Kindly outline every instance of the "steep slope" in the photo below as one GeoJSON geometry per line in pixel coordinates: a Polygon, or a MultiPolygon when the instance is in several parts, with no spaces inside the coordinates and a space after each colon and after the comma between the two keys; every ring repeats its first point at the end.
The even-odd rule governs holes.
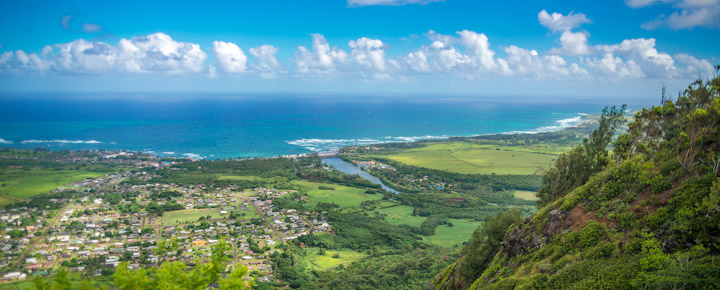
{"type": "Polygon", "coordinates": [[[588,150],[578,149],[574,164],[595,160],[604,160],[602,166],[588,175],[587,181],[561,192],[550,190],[552,183],[583,175],[572,171],[591,170],[591,166],[569,170],[570,165],[557,163],[554,179],[544,179],[546,205],[535,215],[521,222],[507,225],[503,238],[497,247],[491,247],[492,234],[477,231],[464,250],[465,256],[438,274],[430,285],[429,289],[534,289],[643,288],[720,289],[720,150],[720,77],[707,82],[696,81],[675,102],[664,97],[661,105],[638,112],[627,133],[619,136],[615,142],[613,154],[590,155],[588,150]],[[488,248],[495,250],[484,257],[473,257],[472,253],[487,252],[488,248]]]}

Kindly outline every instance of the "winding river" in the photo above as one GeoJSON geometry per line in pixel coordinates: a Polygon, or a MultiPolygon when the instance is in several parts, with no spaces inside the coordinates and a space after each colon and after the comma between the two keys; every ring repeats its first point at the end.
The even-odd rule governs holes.
{"type": "Polygon", "coordinates": [[[381,185],[381,187],[385,190],[393,193],[398,194],[399,192],[391,188],[386,185],[378,178],[364,171],[359,167],[353,164],[336,157],[329,158],[323,158],[322,160],[323,164],[334,167],[336,169],[344,173],[354,175],[358,175],[363,178],[375,184],[381,185]]]}

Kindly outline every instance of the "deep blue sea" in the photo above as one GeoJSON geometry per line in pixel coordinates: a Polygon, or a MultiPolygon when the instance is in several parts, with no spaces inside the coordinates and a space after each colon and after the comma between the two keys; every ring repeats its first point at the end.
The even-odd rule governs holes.
{"type": "Polygon", "coordinates": [[[391,142],[509,132],[532,132],[556,130],[578,124],[585,113],[599,113],[605,105],[620,105],[600,100],[559,100],[549,101],[545,98],[521,97],[458,97],[426,96],[421,97],[373,96],[302,96],[258,95],[250,97],[241,97],[229,95],[147,95],[34,94],[30,95],[0,95],[0,146],[18,148],[48,148],[52,150],[79,149],[102,149],[142,151],[165,156],[185,156],[199,158],[259,157],[329,151],[345,145],[391,142]]]}

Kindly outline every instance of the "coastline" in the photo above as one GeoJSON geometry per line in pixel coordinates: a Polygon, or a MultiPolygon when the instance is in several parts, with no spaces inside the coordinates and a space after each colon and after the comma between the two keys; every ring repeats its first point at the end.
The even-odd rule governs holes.
{"type": "MultiPolygon", "coordinates": [[[[402,136],[395,137],[391,136],[374,139],[368,138],[346,139],[299,139],[285,142],[311,152],[307,152],[292,154],[280,154],[264,156],[248,156],[238,155],[231,157],[217,157],[213,154],[205,155],[190,152],[182,153],[160,149],[154,150],[111,149],[103,148],[79,149],[51,148],[37,147],[43,149],[53,151],[61,151],[65,150],[76,151],[106,152],[111,154],[122,152],[149,155],[159,159],[176,159],[207,160],[222,159],[234,159],[238,160],[245,159],[298,158],[310,156],[318,156],[322,158],[337,157],[341,148],[352,146],[366,146],[393,143],[410,143],[424,141],[435,141],[456,138],[468,138],[499,135],[535,134],[556,132],[572,128],[577,128],[590,122],[593,114],[577,113],[575,117],[556,120],[555,125],[543,126],[534,129],[470,135],[447,135],[435,136],[431,135],[406,137],[402,136]],[[329,146],[322,145],[329,144],[329,146]]],[[[0,138],[0,148],[33,150],[37,148],[18,148],[3,145],[24,144],[87,144],[92,145],[107,144],[116,145],[116,142],[104,142],[96,140],[74,140],[56,139],[41,140],[37,139],[17,141],[8,140],[0,138]]]]}

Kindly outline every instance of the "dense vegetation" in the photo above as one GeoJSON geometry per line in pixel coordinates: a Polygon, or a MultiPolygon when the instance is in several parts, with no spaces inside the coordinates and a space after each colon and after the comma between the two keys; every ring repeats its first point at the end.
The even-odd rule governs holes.
{"type": "Polygon", "coordinates": [[[466,246],[464,257],[438,274],[430,285],[434,289],[469,288],[511,289],[516,288],[586,289],[591,288],[623,289],[632,288],[720,289],[720,108],[720,76],[711,80],[694,82],[673,101],[663,94],[661,104],[638,112],[625,133],[610,142],[621,121],[618,110],[605,110],[600,127],[587,140],[557,161],[554,168],[545,175],[539,197],[543,206],[536,215],[521,222],[503,222],[496,231],[478,231],[466,246]],[[611,142],[614,146],[611,153],[606,148],[611,142]]]}

